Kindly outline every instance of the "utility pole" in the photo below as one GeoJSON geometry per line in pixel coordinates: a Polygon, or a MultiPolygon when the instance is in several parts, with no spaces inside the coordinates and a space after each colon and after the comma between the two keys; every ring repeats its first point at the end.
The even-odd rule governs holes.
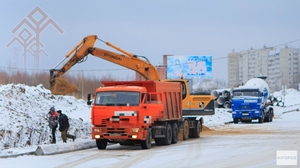
{"type": "Polygon", "coordinates": [[[282,91],[281,92],[283,96],[282,103],[283,101],[283,108],[284,106],[285,101],[286,89],[286,85],[282,85],[282,91]]]}

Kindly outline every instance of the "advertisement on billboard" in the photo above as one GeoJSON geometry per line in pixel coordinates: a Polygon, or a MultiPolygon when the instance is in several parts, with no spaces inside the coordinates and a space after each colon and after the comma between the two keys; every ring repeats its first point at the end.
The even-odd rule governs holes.
{"type": "Polygon", "coordinates": [[[196,78],[201,79],[211,79],[212,77],[212,56],[178,56],[174,55],[176,56],[168,56],[167,59],[167,78],[170,79],[178,78],[182,77],[188,79],[192,79],[196,78]]]}

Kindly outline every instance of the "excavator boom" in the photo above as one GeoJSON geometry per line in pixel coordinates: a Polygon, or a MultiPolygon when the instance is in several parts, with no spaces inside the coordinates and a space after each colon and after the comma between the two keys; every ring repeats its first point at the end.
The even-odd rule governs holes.
{"type": "Polygon", "coordinates": [[[131,58],[124,55],[98,48],[94,47],[96,48],[91,48],[89,49],[89,53],[95,56],[114,63],[127,68],[135,71],[140,73],[145,79],[150,80],[159,80],[160,78],[157,72],[155,67],[153,65],[146,61],[142,60],[139,58],[135,56],[131,57],[131,58]]]}
{"type": "Polygon", "coordinates": [[[66,81],[62,75],[68,71],[72,67],[77,63],[81,61],[89,54],[116,64],[135,71],[141,74],[145,79],[150,80],[160,80],[158,73],[153,65],[144,57],[146,60],[141,59],[137,56],[130,53],[108,42],[106,42],[100,39],[99,40],[103,42],[107,45],[123,53],[121,54],[95,47],[93,46],[98,38],[96,35],[91,35],[86,37],[67,54],[65,59],[69,57],[73,53],[72,57],[64,64],[62,68],[56,69],[58,65],[53,69],[50,70],[50,91],[54,94],[59,95],[63,95],[71,93],[77,91],[76,85],[70,84],[66,81]]]}

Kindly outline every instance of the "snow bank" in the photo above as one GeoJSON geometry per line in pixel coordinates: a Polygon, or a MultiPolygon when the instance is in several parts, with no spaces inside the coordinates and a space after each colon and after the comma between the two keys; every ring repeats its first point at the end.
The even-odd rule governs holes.
{"type": "MultiPolygon", "coordinates": [[[[52,95],[50,91],[46,89],[41,85],[34,87],[28,86],[21,84],[9,84],[7,85],[0,85],[0,114],[1,118],[0,127],[0,150],[19,147],[24,147],[34,145],[49,144],[51,139],[51,131],[48,125],[47,118],[47,114],[51,106],[55,106],[56,110],[61,109],[69,118],[71,127],[68,133],[75,134],[77,138],[84,138],[82,139],[90,138],[91,133],[90,112],[89,106],[82,100],[77,100],[71,96],[58,96],[52,95]]],[[[61,140],[60,134],[57,131],[57,141],[61,140]]]]}
{"type": "Polygon", "coordinates": [[[228,111],[231,109],[217,108],[215,110],[215,115],[209,116],[205,116],[203,117],[204,121],[204,123],[203,125],[207,127],[216,127],[225,125],[225,123],[232,121],[232,114],[228,111]]]}

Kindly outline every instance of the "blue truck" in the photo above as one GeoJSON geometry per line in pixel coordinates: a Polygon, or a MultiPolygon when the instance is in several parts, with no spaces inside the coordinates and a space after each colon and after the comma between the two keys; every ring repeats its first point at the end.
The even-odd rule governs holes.
{"type": "Polygon", "coordinates": [[[274,115],[274,110],[272,106],[271,101],[267,98],[269,98],[269,88],[268,84],[267,84],[264,79],[266,78],[262,78],[256,77],[258,78],[253,78],[246,82],[245,85],[241,86],[232,90],[232,115],[233,121],[236,125],[239,121],[244,122],[250,122],[253,120],[258,120],[259,123],[268,122],[272,122],[274,115]]]}

